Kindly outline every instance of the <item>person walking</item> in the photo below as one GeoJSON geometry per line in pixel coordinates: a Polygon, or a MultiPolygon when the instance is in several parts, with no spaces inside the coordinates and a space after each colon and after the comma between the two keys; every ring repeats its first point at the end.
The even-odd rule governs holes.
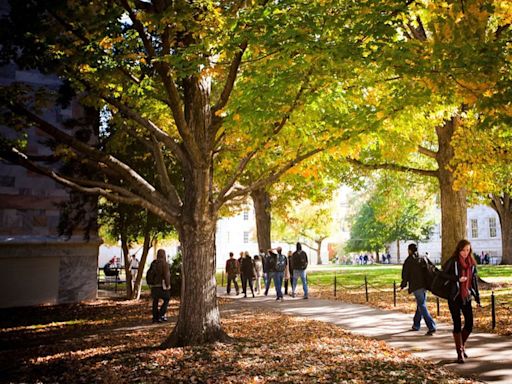
{"type": "Polygon", "coordinates": [[[307,276],[306,271],[308,264],[308,260],[307,255],[302,249],[301,243],[297,242],[295,251],[292,256],[293,277],[292,280],[292,297],[295,297],[296,286],[299,278],[300,277],[302,284],[304,296],[303,297],[304,299],[308,299],[308,291],[307,276]]]}
{"type": "Polygon", "coordinates": [[[263,269],[263,283],[265,288],[266,288],[268,279],[268,254],[262,249],[260,249],[259,255],[262,263],[263,269]]]}
{"type": "Polygon", "coordinates": [[[237,276],[240,272],[239,263],[234,257],[233,251],[229,253],[229,258],[226,262],[225,270],[227,277],[227,282],[226,291],[229,296],[231,289],[231,283],[233,282],[234,287],[236,291],[236,295],[240,294],[239,293],[239,288],[237,280],[237,276]]]}
{"type": "Polygon", "coordinates": [[[275,275],[276,272],[275,267],[275,257],[274,257],[268,252],[267,252],[265,257],[264,258],[263,267],[264,265],[264,272],[266,269],[266,273],[265,290],[264,295],[267,296],[270,288],[271,282],[274,281],[274,286],[276,286],[276,282],[275,275]]]}
{"type": "Polygon", "coordinates": [[[164,249],[159,249],[157,252],[157,258],[151,263],[155,263],[155,284],[151,286],[151,295],[153,300],[152,305],[152,319],[153,323],[160,323],[168,320],[166,316],[166,313],[170,299],[170,290],[171,286],[170,275],[170,266],[166,259],[166,253],[164,249]],[[159,309],[159,300],[162,299],[162,304],[159,309]]]}
{"type": "Polygon", "coordinates": [[[468,357],[465,351],[466,342],[473,329],[473,320],[472,297],[474,297],[478,306],[480,306],[480,299],[477,280],[477,274],[476,261],[474,260],[470,242],[464,239],[459,241],[451,257],[442,265],[442,270],[446,277],[451,281],[453,285],[451,293],[448,298],[448,304],[453,323],[453,335],[457,356],[457,363],[464,363],[464,359],[468,357]],[[462,327],[461,312],[464,317],[464,327],[462,327]]]}
{"type": "Polygon", "coordinates": [[[255,255],[254,258],[254,267],[256,275],[255,283],[255,287],[256,293],[260,294],[261,292],[261,286],[263,274],[263,265],[262,260],[261,260],[259,255],[255,255]]]}
{"type": "Polygon", "coordinates": [[[292,251],[288,251],[287,256],[287,267],[285,268],[284,275],[284,295],[288,295],[288,286],[290,286],[290,295],[291,297],[292,285],[291,277],[293,272],[291,270],[292,251]]]}
{"type": "Polygon", "coordinates": [[[245,252],[243,255],[241,265],[240,267],[242,279],[242,289],[245,297],[247,297],[247,286],[249,286],[253,297],[255,297],[254,293],[253,284],[253,278],[255,277],[255,273],[254,264],[252,259],[248,252],[245,252]]]}
{"type": "Polygon", "coordinates": [[[135,254],[133,254],[131,255],[130,264],[130,271],[131,277],[132,291],[134,288],[136,279],[138,272],[139,265],[139,261],[137,259],[135,254]]]}
{"type": "Polygon", "coordinates": [[[282,254],[282,249],[279,245],[277,248],[268,250],[269,254],[270,254],[274,270],[274,282],[276,290],[276,300],[283,300],[282,284],[284,277],[284,272],[287,267],[287,261],[286,256],[282,254]],[[272,252],[275,250],[277,253],[272,252]]]}
{"type": "Polygon", "coordinates": [[[427,265],[430,261],[419,255],[416,244],[412,243],[408,247],[408,256],[403,264],[402,273],[402,279],[400,287],[403,290],[408,284],[408,292],[414,294],[416,301],[416,311],[413,320],[412,330],[417,331],[420,329],[421,323],[421,319],[423,318],[428,328],[426,335],[431,336],[436,332],[436,324],[429,312],[426,304],[427,300],[428,277],[427,274],[427,265]]]}

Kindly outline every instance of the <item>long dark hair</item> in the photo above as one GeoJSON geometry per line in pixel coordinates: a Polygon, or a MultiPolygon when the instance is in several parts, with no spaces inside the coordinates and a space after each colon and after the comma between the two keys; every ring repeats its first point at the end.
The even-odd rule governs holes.
{"type": "Polygon", "coordinates": [[[450,259],[452,258],[456,260],[457,260],[459,256],[461,251],[468,245],[470,246],[470,251],[468,257],[470,257],[472,261],[473,264],[476,264],[476,261],[474,260],[472,246],[471,248],[471,244],[467,239],[463,239],[458,242],[456,247],[450,259]]]}

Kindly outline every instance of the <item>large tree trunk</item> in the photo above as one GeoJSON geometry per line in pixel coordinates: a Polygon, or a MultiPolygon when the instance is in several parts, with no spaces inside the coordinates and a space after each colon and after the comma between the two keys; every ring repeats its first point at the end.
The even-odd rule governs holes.
{"type": "Polygon", "coordinates": [[[183,259],[181,301],[177,323],[170,337],[163,343],[163,347],[172,347],[188,345],[195,345],[218,341],[226,340],[227,336],[222,330],[216,294],[215,265],[215,216],[195,223],[191,222],[180,231],[180,237],[183,259]]]}
{"type": "Polygon", "coordinates": [[[509,265],[512,264],[512,200],[510,195],[506,194],[502,194],[501,196],[491,195],[491,202],[490,206],[497,212],[500,221],[502,241],[502,259],[501,264],[505,264],[509,265]]]}
{"type": "Polygon", "coordinates": [[[271,248],[271,205],[269,193],[264,189],[257,189],[252,192],[251,196],[254,205],[258,245],[259,249],[266,251],[271,248]]]}
{"type": "Polygon", "coordinates": [[[182,276],[181,299],[178,319],[174,329],[169,337],[162,345],[164,347],[194,345],[227,340],[227,336],[222,329],[216,293],[216,264],[215,241],[217,210],[213,201],[213,152],[215,137],[210,135],[211,120],[210,101],[211,82],[208,76],[198,78],[191,77],[183,81],[185,116],[195,144],[188,140],[191,159],[189,163],[184,164],[185,189],[183,198],[182,215],[177,229],[179,234],[182,252],[182,276]]]}
{"type": "Polygon", "coordinates": [[[467,212],[466,191],[462,188],[458,190],[453,190],[454,180],[452,171],[450,169],[450,162],[455,154],[451,143],[453,135],[459,124],[459,117],[453,117],[442,125],[436,128],[439,144],[439,148],[436,158],[438,165],[438,175],[441,199],[442,253],[441,260],[443,264],[452,254],[458,242],[462,239],[466,238],[467,212]]]}
{"type": "Polygon", "coordinates": [[[400,240],[398,239],[396,240],[397,252],[397,264],[401,263],[400,262],[400,240]]]}

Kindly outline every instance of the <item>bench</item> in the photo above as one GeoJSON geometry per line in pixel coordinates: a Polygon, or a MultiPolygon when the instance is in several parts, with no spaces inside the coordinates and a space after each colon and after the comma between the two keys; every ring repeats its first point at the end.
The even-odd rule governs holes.
{"type": "Polygon", "coordinates": [[[119,284],[126,283],[126,278],[123,278],[124,272],[124,267],[116,268],[111,269],[117,271],[117,275],[112,276],[110,275],[105,275],[103,266],[98,268],[97,279],[98,288],[99,290],[101,285],[108,286],[114,285],[116,293],[119,284]]]}

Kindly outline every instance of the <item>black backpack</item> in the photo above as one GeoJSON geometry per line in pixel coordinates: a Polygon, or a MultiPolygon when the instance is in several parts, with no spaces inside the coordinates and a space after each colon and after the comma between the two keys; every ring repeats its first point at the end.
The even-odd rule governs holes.
{"type": "Polygon", "coordinates": [[[281,254],[277,254],[276,257],[276,263],[275,268],[276,272],[284,272],[286,268],[287,263],[286,262],[286,258],[285,256],[281,254]]]}
{"type": "Polygon", "coordinates": [[[157,278],[157,273],[156,260],[152,262],[146,274],[146,281],[149,286],[153,286],[158,285],[157,278]]]}

